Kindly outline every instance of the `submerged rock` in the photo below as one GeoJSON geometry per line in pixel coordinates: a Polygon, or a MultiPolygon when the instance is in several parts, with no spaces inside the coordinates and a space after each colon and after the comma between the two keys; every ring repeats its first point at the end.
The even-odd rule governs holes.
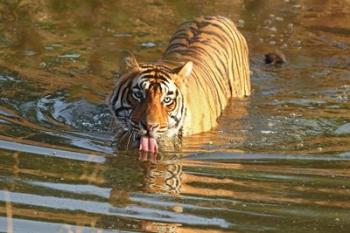
{"type": "Polygon", "coordinates": [[[265,54],[265,64],[273,64],[271,65],[278,64],[283,64],[287,62],[287,61],[284,54],[283,53],[279,51],[274,51],[276,52],[272,52],[265,54]]]}

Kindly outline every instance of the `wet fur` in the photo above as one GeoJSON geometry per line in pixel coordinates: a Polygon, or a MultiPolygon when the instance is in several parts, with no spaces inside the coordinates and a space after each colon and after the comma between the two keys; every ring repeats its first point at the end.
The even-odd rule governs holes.
{"type": "Polygon", "coordinates": [[[217,125],[216,121],[226,106],[229,98],[234,97],[244,97],[250,95],[251,91],[249,72],[248,49],[245,39],[229,19],[222,17],[202,17],[181,25],[170,40],[169,45],[161,59],[156,62],[149,64],[144,63],[138,64],[134,56],[129,56],[122,60],[120,71],[121,75],[117,82],[115,90],[108,100],[118,127],[116,137],[119,144],[128,147],[132,144],[136,144],[139,137],[142,133],[142,125],[157,123],[160,127],[154,137],[164,142],[168,141],[179,143],[182,137],[210,130],[217,125]],[[165,105],[163,99],[170,95],[174,100],[172,105],[165,105]],[[163,93],[165,89],[168,93],[163,93]],[[137,98],[142,95],[142,99],[137,98]]]}

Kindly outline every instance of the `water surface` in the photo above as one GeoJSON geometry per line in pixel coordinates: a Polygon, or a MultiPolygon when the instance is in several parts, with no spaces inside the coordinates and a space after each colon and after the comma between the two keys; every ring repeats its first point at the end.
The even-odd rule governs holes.
{"type": "Polygon", "coordinates": [[[0,232],[38,233],[55,232],[265,232],[348,232],[350,228],[350,98],[350,24],[350,3],[346,1],[315,0],[221,1],[124,1],[5,1],[0,4],[0,232]],[[116,153],[112,151],[113,124],[105,99],[111,91],[121,54],[125,50],[132,50],[140,61],[152,61],[157,59],[165,48],[170,37],[180,23],[201,15],[221,15],[231,18],[238,26],[247,39],[250,49],[253,90],[252,96],[243,100],[232,100],[220,119],[218,127],[212,131],[185,139],[183,150],[160,155],[155,162],[139,160],[138,154],[122,152],[116,153]],[[286,55],[288,62],[282,66],[264,65],[264,53],[278,50],[286,55]]]}

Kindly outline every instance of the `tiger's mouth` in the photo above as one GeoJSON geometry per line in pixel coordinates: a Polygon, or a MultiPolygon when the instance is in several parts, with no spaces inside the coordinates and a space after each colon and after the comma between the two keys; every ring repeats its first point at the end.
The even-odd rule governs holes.
{"type": "Polygon", "coordinates": [[[158,136],[159,136],[157,131],[159,127],[159,125],[156,127],[150,127],[152,126],[144,127],[146,126],[140,123],[139,126],[140,126],[139,135],[140,133],[139,144],[139,151],[154,153],[158,153],[158,148],[159,148],[157,140],[158,136]]]}
{"type": "Polygon", "coordinates": [[[176,133],[169,134],[170,130],[168,125],[160,127],[158,124],[144,124],[140,122],[128,121],[129,124],[125,126],[123,132],[119,138],[123,137],[118,146],[120,148],[125,148],[127,151],[129,148],[135,149],[141,152],[158,154],[160,150],[164,149],[169,150],[175,148],[174,141],[179,142],[176,133]]]}
{"type": "Polygon", "coordinates": [[[142,136],[141,136],[139,144],[139,151],[154,153],[158,153],[158,145],[157,141],[154,137],[146,135],[142,136]]]}

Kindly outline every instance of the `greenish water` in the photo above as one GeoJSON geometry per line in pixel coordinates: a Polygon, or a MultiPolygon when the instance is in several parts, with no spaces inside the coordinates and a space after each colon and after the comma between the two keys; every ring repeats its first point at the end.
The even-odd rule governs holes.
{"type": "Polygon", "coordinates": [[[350,69],[350,3],[346,1],[295,0],[198,1],[63,1],[15,1],[0,1],[0,232],[18,233],[79,232],[188,232],[277,232],[323,232],[327,233],[350,232],[350,69]],[[141,61],[152,61],[160,56],[173,32],[181,22],[202,15],[221,15],[231,18],[239,27],[249,43],[253,90],[253,95],[245,100],[233,100],[220,118],[218,129],[185,139],[183,150],[161,155],[156,162],[140,161],[137,154],[112,152],[113,125],[104,100],[111,91],[122,50],[132,50],[141,61]],[[281,66],[264,65],[264,54],[276,49],[283,51],[289,63],[281,66]]]}

